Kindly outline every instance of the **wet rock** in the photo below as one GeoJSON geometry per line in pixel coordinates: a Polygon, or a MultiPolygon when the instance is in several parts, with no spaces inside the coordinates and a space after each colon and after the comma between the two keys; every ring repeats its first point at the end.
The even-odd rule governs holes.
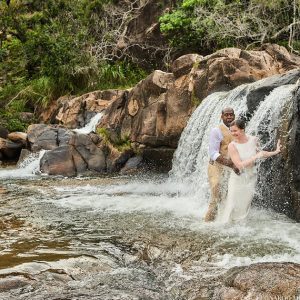
{"type": "Polygon", "coordinates": [[[174,149],[166,148],[145,148],[143,151],[143,158],[148,166],[149,165],[151,166],[150,167],[159,171],[165,172],[170,170],[172,166],[172,162],[173,156],[175,150],[174,149]]]}
{"type": "Polygon", "coordinates": [[[21,149],[25,146],[21,143],[16,143],[6,139],[0,138],[0,146],[1,160],[13,160],[17,161],[21,151],[21,149]]]}
{"type": "Polygon", "coordinates": [[[43,156],[40,162],[40,168],[41,172],[51,175],[74,176],[81,172],[85,171],[87,168],[87,164],[82,158],[75,150],[72,146],[62,146],[50,151],[46,152],[43,156]]]}
{"type": "Polygon", "coordinates": [[[133,150],[131,149],[129,149],[121,151],[111,145],[107,145],[106,147],[108,151],[108,153],[106,157],[107,168],[107,172],[111,173],[120,171],[121,169],[130,158],[133,154],[133,150]]]}
{"type": "Polygon", "coordinates": [[[13,289],[17,289],[25,286],[30,284],[25,278],[21,277],[14,277],[12,278],[6,278],[0,279],[0,292],[5,292],[13,289]]]}
{"type": "Polygon", "coordinates": [[[143,157],[141,156],[134,156],[136,157],[129,158],[125,165],[121,170],[120,173],[123,174],[131,174],[136,172],[142,168],[144,164],[143,163],[143,157]]]}
{"type": "Polygon", "coordinates": [[[8,134],[9,134],[9,131],[5,128],[1,126],[0,127],[0,138],[6,139],[8,134]]]}
{"type": "MultiPolygon", "coordinates": [[[[27,157],[33,153],[27,149],[22,149],[20,153],[20,154],[17,164],[18,167],[22,164],[27,157]]],[[[38,154],[35,155],[38,156],[38,154]]]]}
{"type": "Polygon", "coordinates": [[[227,272],[222,286],[215,291],[213,299],[228,300],[234,299],[239,300],[247,299],[251,300],[260,299],[295,299],[299,297],[300,287],[300,265],[292,263],[259,263],[244,267],[236,267],[227,272]]]}
{"type": "Polygon", "coordinates": [[[68,129],[53,125],[35,124],[28,127],[28,139],[31,151],[35,152],[41,150],[51,150],[45,153],[40,163],[41,171],[50,175],[74,176],[89,171],[104,172],[106,169],[106,158],[102,150],[96,145],[101,142],[101,138],[94,134],[84,134],[76,133],[68,129]]]}
{"type": "Polygon", "coordinates": [[[101,172],[105,172],[106,168],[106,159],[104,154],[102,150],[95,144],[93,142],[90,136],[85,134],[77,134],[72,136],[71,140],[69,141],[69,145],[73,146],[77,153],[82,157],[83,161],[87,164],[87,168],[94,171],[101,172]]]}
{"type": "Polygon", "coordinates": [[[295,84],[300,77],[300,69],[295,69],[297,70],[293,70],[281,75],[277,75],[269,77],[263,80],[258,87],[250,91],[247,95],[247,103],[248,111],[251,115],[253,113],[260,103],[274,88],[284,85],[291,84],[295,84]]]}

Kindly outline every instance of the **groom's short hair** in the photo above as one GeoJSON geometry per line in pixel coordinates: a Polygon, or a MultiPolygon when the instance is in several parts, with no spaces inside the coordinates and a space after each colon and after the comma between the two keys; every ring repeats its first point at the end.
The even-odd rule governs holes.
{"type": "Polygon", "coordinates": [[[230,107],[226,107],[224,108],[223,108],[221,113],[223,114],[227,111],[229,111],[233,112],[234,115],[234,109],[230,107]]]}

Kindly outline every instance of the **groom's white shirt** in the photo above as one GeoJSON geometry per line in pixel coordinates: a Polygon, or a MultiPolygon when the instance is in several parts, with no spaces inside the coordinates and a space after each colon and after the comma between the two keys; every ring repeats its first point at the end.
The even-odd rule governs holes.
{"type": "MultiPolygon", "coordinates": [[[[218,127],[216,127],[212,129],[209,136],[209,155],[210,159],[214,161],[221,155],[220,152],[220,146],[223,139],[224,138],[221,129],[218,127]]],[[[227,127],[223,122],[220,124],[224,124],[227,127]]]]}

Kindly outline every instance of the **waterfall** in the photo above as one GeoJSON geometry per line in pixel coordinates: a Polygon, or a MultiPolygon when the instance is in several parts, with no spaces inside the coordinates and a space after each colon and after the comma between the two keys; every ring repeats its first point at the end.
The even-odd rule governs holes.
{"type": "MultiPolygon", "coordinates": [[[[170,172],[170,180],[184,183],[189,186],[191,193],[195,194],[202,206],[207,203],[209,196],[209,191],[207,173],[208,159],[208,142],[210,130],[214,127],[218,126],[222,109],[229,106],[233,108],[236,114],[236,118],[247,113],[247,96],[249,92],[261,86],[263,80],[257,82],[240,86],[229,92],[223,93],[218,92],[210,95],[203,100],[199,107],[195,110],[182,134],[176,151],[173,158],[173,166],[170,172]]],[[[280,120],[280,114],[284,106],[288,104],[296,85],[284,85],[276,88],[267,96],[263,100],[257,108],[247,126],[247,133],[258,136],[261,141],[261,147],[265,149],[273,149],[280,120]]]]}
{"type": "Polygon", "coordinates": [[[46,151],[47,150],[42,150],[39,152],[31,153],[19,164],[17,169],[1,169],[0,172],[0,178],[21,178],[34,176],[35,174],[39,173],[40,165],[40,161],[46,151]]]}
{"type": "Polygon", "coordinates": [[[91,132],[95,131],[96,127],[98,123],[102,117],[103,116],[103,112],[99,112],[101,113],[97,113],[90,121],[90,122],[83,127],[78,129],[77,129],[72,130],[78,133],[87,134],[91,132]]]}
{"type": "Polygon", "coordinates": [[[275,140],[278,126],[279,128],[281,117],[281,113],[286,104],[288,110],[292,109],[292,102],[290,101],[293,95],[292,93],[297,85],[291,84],[290,85],[286,85],[276,88],[266,97],[264,101],[260,103],[253,116],[247,125],[246,132],[249,134],[257,136],[260,138],[260,147],[264,149],[270,149],[275,147],[275,140]]]}
{"type": "Polygon", "coordinates": [[[247,100],[246,96],[248,92],[249,86],[247,85],[242,85],[229,92],[216,93],[212,94],[205,98],[198,108],[195,110],[181,136],[178,147],[174,154],[172,170],[170,172],[170,180],[183,181],[187,183],[195,193],[197,190],[197,194],[204,194],[208,192],[207,166],[209,158],[208,155],[208,139],[210,130],[220,123],[221,112],[223,108],[229,106],[234,108],[236,115],[244,113],[247,108],[246,102],[247,100]]]}

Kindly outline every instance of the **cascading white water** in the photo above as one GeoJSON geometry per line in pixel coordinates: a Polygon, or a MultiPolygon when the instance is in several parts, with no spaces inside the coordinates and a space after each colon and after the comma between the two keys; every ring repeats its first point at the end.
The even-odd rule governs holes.
{"type": "Polygon", "coordinates": [[[260,144],[261,148],[269,148],[270,146],[274,146],[274,141],[276,137],[276,131],[280,123],[281,119],[281,114],[283,107],[287,104],[291,110],[292,105],[292,101],[288,101],[292,98],[292,93],[296,86],[297,85],[292,84],[290,85],[285,85],[274,89],[265,99],[259,106],[256,110],[253,116],[247,125],[246,132],[249,134],[260,137],[262,136],[267,137],[264,139],[260,138],[260,144]]]}
{"type": "Polygon", "coordinates": [[[189,185],[192,193],[197,193],[198,195],[202,195],[201,199],[206,202],[208,189],[207,171],[208,157],[208,143],[209,133],[211,129],[220,123],[220,117],[222,109],[229,106],[234,108],[236,115],[238,115],[246,111],[246,96],[249,89],[249,85],[242,85],[231,91],[226,93],[215,93],[205,98],[201,104],[192,115],[188,123],[181,136],[178,147],[174,155],[173,162],[173,166],[170,172],[170,180],[174,181],[182,181],[189,185]]]}
{"type": "Polygon", "coordinates": [[[103,112],[99,112],[101,113],[97,113],[90,121],[90,122],[83,127],[78,129],[77,129],[72,130],[78,133],[87,134],[91,132],[95,131],[96,127],[103,115],[103,112]]]}
{"type": "MultiPolygon", "coordinates": [[[[192,115],[188,123],[181,136],[178,147],[174,155],[173,162],[173,167],[170,173],[170,180],[182,182],[189,186],[192,195],[193,193],[202,207],[206,205],[209,198],[209,191],[207,174],[208,156],[208,145],[209,133],[211,129],[219,124],[222,109],[229,106],[233,108],[237,117],[247,112],[247,96],[248,92],[261,85],[262,81],[251,84],[240,86],[227,93],[215,93],[207,97],[192,115]]],[[[276,130],[279,124],[280,117],[280,113],[283,107],[291,98],[295,85],[285,85],[274,89],[261,103],[255,112],[251,120],[247,126],[247,132],[260,137],[261,134],[269,136],[261,143],[262,149],[274,144],[274,140],[276,136],[276,130]]]]}
{"type": "Polygon", "coordinates": [[[22,178],[35,176],[39,171],[40,165],[40,161],[46,151],[44,150],[39,151],[41,152],[33,153],[29,154],[19,165],[18,168],[14,169],[1,169],[0,172],[0,178],[22,178]]]}

